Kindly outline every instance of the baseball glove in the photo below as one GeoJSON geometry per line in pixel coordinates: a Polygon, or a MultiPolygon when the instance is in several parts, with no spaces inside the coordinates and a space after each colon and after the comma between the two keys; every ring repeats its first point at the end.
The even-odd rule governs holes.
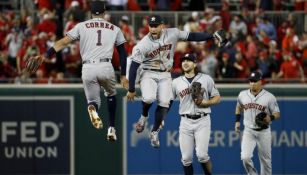
{"type": "Polygon", "coordinates": [[[191,92],[191,94],[192,98],[197,105],[200,105],[203,99],[203,95],[204,91],[201,87],[201,83],[197,82],[193,82],[190,90],[191,92]]]}
{"type": "Polygon", "coordinates": [[[27,59],[25,69],[26,67],[26,69],[29,73],[33,73],[36,72],[42,63],[43,61],[43,57],[41,56],[33,56],[35,57],[31,57],[27,59]]]}
{"type": "Polygon", "coordinates": [[[255,118],[255,122],[257,126],[258,126],[262,129],[264,129],[268,128],[268,124],[264,121],[264,118],[268,115],[264,112],[261,112],[257,114],[255,118]]]}
{"type": "Polygon", "coordinates": [[[230,45],[230,44],[227,38],[226,37],[226,32],[222,29],[220,30],[219,30],[215,32],[214,32],[213,36],[216,40],[217,38],[218,44],[219,47],[224,47],[230,45]]]}

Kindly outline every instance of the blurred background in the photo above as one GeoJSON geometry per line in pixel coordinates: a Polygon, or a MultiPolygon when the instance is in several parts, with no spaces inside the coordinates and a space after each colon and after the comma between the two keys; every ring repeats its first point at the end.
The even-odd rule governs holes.
{"type": "MultiPolygon", "coordinates": [[[[71,44],[42,65],[36,73],[30,74],[24,71],[25,61],[31,56],[43,53],[78,23],[90,18],[89,0],[0,0],[0,134],[1,138],[0,149],[0,175],[33,174],[119,175],[134,174],[182,174],[178,141],[178,102],[175,103],[166,120],[166,126],[161,135],[161,147],[158,151],[151,148],[147,133],[137,136],[133,129],[133,125],[139,117],[141,110],[141,105],[139,100],[134,103],[124,100],[125,91],[118,86],[118,98],[117,129],[119,141],[115,143],[106,142],[106,130],[98,131],[91,126],[86,109],[86,102],[81,82],[81,61],[78,42],[71,44]]],[[[127,41],[125,48],[130,56],[133,46],[148,33],[147,17],[151,14],[158,14],[162,16],[166,27],[176,27],[182,30],[193,32],[213,32],[221,28],[227,31],[227,36],[232,44],[229,48],[217,48],[213,42],[178,42],[174,58],[174,66],[172,72],[174,78],[180,75],[180,57],[187,53],[197,53],[199,70],[213,77],[222,95],[222,103],[213,108],[212,121],[212,135],[209,152],[213,161],[215,174],[245,174],[240,159],[240,137],[233,134],[235,101],[239,91],[248,87],[246,79],[251,71],[258,70],[263,73],[265,88],[277,96],[281,110],[281,119],[272,125],[273,141],[273,174],[307,174],[307,164],[305,159],[307,155],[307,115],[307,79],[307,0],[108,0],[106,13],[104,18],[121,28],[127,41]]],[[[115,49],[112,60],[118,78],[120,74],[119,56],[115,49]]],[[[102,104],[101,115],[106,116],[106,106],[102,104]]],[[[196,166],[196,173],[201,174],[201,168],[196,166]]],[[[103,117],[105,123],[108,117],[103,117]]],[[[150,111],[151,117],[154,111],[150,111]]]]}

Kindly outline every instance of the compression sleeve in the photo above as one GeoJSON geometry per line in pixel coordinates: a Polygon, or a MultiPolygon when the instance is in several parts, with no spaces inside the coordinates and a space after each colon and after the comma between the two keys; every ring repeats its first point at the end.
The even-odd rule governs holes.
{"type": "Polygon", "coordinates": [[[129,90],[127,91],[131,92],[135,92],[135,83],[137,71],[138,67],[139,69],[140,64],[134,61],[132,61],[129,72],[129,90]]]}
{"type": "Polygon", "coordinates": [[[206,41],[214,38],[212,34],[208,33],[195,32],[191,32],[190,34],[189,32],[189,35],[187,39],[187,41],[206,41]]]}
{"type": "Polygon", "coordinates": [[[117,50],[119,54],[120,59],[121,71],[121,75],[126,75],[126,71],[127,59],[127,54],[124,46],[124,42],[123,44],[121,44],[117,46],[117,50]]]}

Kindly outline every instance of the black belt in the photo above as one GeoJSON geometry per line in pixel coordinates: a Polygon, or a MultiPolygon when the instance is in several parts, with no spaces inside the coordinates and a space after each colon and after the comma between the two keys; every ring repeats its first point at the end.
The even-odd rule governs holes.
{"type": "Polygon", "coordinates": [[[147,70],[159,72],[170,72],[167,70],[155,69],[143,68],[143,70],[147,70]]]}
{"type": "Polygon", "coordinates": [[[252,130],[257,131],[261,131],[268,128],[268,125],[267,127],[259,128],[251,128],[252,130]]]}
{"type": "Polygon", "coordinates": [[[86,60],[82,61],[82,64],[95,63],[106,62],[110,62],[111,59],[109,58],[102,58],[97,61],[93,60],[94,61],[90,60],[86,60]]]}
{"type": "Polygon", "coordinates": [[[202,113],[204,114],[193,115],[185,114],[180,116],[183,117],[184,117],[195,120],[199,119],[199,118],[207,116],[207,113],[202,113]]]}

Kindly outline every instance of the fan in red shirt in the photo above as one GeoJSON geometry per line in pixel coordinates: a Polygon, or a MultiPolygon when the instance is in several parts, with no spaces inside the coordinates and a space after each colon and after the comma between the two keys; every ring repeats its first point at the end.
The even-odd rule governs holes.
{"type": "Polygon", "coordinates": [[[277,73],[277,78],[283,78],[287,80],[296,79],[296,80],[301,79],[299,80],[304,81],[304,75],[303,70],[300,64],[295,57],[292,56],[291,52],[285,51],[284,50],[283,57],[284,60],[280,67],[280,70],[278,74],[277,73]]]}

